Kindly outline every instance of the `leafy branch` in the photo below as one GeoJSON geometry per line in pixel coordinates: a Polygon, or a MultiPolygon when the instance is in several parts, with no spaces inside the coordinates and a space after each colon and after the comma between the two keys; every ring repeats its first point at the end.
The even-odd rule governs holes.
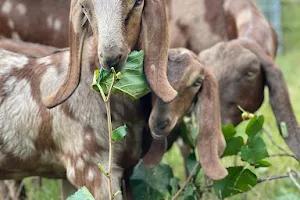
{"type": "MultiPolygon", "coordinates": [[[[143,61],[144,55],[143,51],[134,51],[129,54],[125,65],[120,72],[116,73],[113,67],[111,71],[107,71],[102,68],[101,70],[95,70],[94,75],[92,88],[97,92],[99,92],[105,104],[107,117],[107,122],[109,138],[109,158],[108,169],[106,170],[100,162],[98,165],[99,169],[105,176],[107,178],[109,195],[109,199],[112,200],[118,195],[121,194],[121,191],[114,192],[112,186],[112,177],[113,173],[112,168],[113,163],[114,147],[115,143],[122,140],[127,134],[127,129],[126,125],[120,127],[114,130],[113,131],[111,116],[111,110],[110,105],[111,101],[111,95],[115,93],[121,93],[126,95],[132,99],[138,99],[150,92],[150,89],[146,81],[143,71],[143,61]]],[[[79,190],[73,195],[68,199],[72,200],[79,199],[83,199],[94,200],[94,199],[87,189],[84,187],[79,190]]]]}
{"type": "Polygon", "coordinates": [[[186,187],[190,182],[196,171],[200,165],[199,163],[196,163],[189,176],[184,184],[180,189],[172,198],[172,200],[176,200],[181,193],[183,192],[186,187]]]}

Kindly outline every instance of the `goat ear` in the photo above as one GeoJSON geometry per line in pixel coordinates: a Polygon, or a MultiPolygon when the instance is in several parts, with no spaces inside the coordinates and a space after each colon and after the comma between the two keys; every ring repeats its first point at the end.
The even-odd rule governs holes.
{"type": "Polygon", "coordinates": [[[274,62],[272,58],[266,54],[262,48],[255,43],[247,41],[237,41],[239,45],[241,45],[246,48],[252,51],[258,58],[260,62],[265,75],[266,83],[269,89],[269,97],[270,101],[276,120],[279,129],[282,135],[281,128],[281,123],[285,122],[287,127],[288,135],[287,137],[284,137],[284,139],[290,148],[295,154],[300,159],[300,129],[294,113],[292,107],[289,97],[288,90],[282,73],[280,69],[274,62]]]}
{"type": "Polygon", "coordinates": [[[167,78],[167,69],[168,47],[168,25],[166,13],[166,9],[165,0],[148,0],[144,2],[144,8],[142,16],[142,20],[140,40],[141,46],[145,53],[144,66],[144,70],[148,81],[153,92],[161,99],[165,102],[169,102],[174,99],[177,94],[176,90],[173,89],[169,82],[167,78]]]}
{"type": "Polygon", "coordinates": [[[69,22],[69,34],[70,54],[70,58],[68,71],[65,79],[61,86],[52,94],[51,94],[46,98],[44,103],[46,107],[51,108],[56,106],[62,103],[70,97],[77,87],[80,81],[81,65],[82,52],[83,44],[86,33],[86,25],[83,26],[82,23],[83,14],[80,6],[77,1],[72,1],[71,4],[69,22]]]}
{"type": "Polygon", "coordinates": [[[228,174],[226,169],[222,165],[219,157],[223,154],[226,145],[224,137],[221,131],[220,106],[217,80],[212,73],[205,69],[205,78],[203,82],[196,107],[197,109],[197,117],[200,121],[199,132],[199,137],[197,143],[198,152],[201,165],[204,171],[207,176],[214,180],[218,180],[224,178],[228,174]]]}
{"type": "Polygon", "coordinates": [[[167,138],[163,138],[161,139],[152,139],[152,141],[149,149],[142,159],[143,160],[143,164],[147,167],[149,167],[151,168],[156,166],[161,161],[164,154],[167,150],[167,138]]]}

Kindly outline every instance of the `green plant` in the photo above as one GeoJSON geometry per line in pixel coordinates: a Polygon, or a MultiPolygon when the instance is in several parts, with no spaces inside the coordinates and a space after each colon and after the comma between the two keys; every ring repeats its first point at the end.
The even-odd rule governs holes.
{"type": "Polygon", "coordinates": [[[227,125],[222,127],[227,146],[224,152],[223,156],[234,156],[240,159],[241,163],[227,168],[229,174],[223,179],[218,181],[214,181],[207,185],[205,182],[205,177],[201,169],[196,151],[196,140],[198,131],[197,124],[192,115],[191,118],[183,118],[184,122],[180,129],[182,137],[187,145],[193,149],[192,153],[188,156],[186,164],[189,173],[189,177],[180,188],[178,178],[172,176],[173,173],[170,167],[158,165],[151,173],[151,169],[147,169],[147,173],[140,173],[145,171],[141,163],[135,168],[133,176],[131,178],[131,186],[136,199],[144,199],[193,200],[200,199],[204,192],[213,190],[215,195],[221,199],[235,195],[239,193],[244,193],[250,190],[258,184],[265,181],[280,178],[285,178],[289,176],[276,176],[268,179],[258,178],[258,168],[264,168],[272,166],[265,158],[269,157],[265,142],[262,136],[264,120],[264,116],[258,116],[247,112],[240,108],[243,113],[241,116],[245,121],[249,120],[244,132],[243,137],[237,135],[237,131],[233,125],[227,125]],[[168,174],[167,176],[160,175],[163,173],[168,174]],[[148,195],[141,196],[143,192],[148,195]],[[159,183],[158,186],[153,183],[159,183]],[[163,188],[169,188],[167,189],[161,190],[163,188]],[[246,138],[245,142],[243,138],[246,138]]]}

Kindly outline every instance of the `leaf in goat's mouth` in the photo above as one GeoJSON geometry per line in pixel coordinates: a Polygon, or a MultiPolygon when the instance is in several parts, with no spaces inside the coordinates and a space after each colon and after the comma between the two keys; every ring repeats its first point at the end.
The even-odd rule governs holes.
{"type": "MultiPolygon", "coordinates": [[[[138,99],[144,96],[150,92],[150,88],[147,83],[145,76],[143,72],[143,67],[144,51],[132,51],[128,56],[128,58],[124,66],[121,70],[117,81],[114,85],[112,91],[114,93],[123,93],[133,99],[138,99]]],[[[95,91],[100,92],[100,87],[106,95],[108,94],[109,88],[113,80],[113,71],[107,71],[103,69],[95,70],[94,75],[93,83],[92,87],[95,91]]]]}

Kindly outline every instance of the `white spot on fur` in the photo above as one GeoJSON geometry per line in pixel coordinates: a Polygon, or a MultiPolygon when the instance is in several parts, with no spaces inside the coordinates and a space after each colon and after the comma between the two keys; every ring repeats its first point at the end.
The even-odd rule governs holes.
{"type": "Polygon", "coordinates": [[[83,170],[84,166],[84,162],[83,162],[82,158],[79,157],[76,162],[76,168],[82,170],[83,170]]]}
{"type": "Polygon", "coordinates": [[[29,60],[26,56],[22,56],[18,54],[8,51],[4,50],[0,50],[0,60],[1,58],[0,67],[0,76],[2,76],[10,72],[13,66],[15,68],[21,69],[28,64],[28,60],[29,60]]]}
{"type": "Polygon", "coordinates": [[[57,31],[59,31],[61,28],[62,23],[61,22],[59,19],[56,19],[54,23],[54,29],[57,31]]]}
{"type": "Polygon", "coordinates": [[[47,24],[49,28],[52,28],[53,24],[53,19],[51,15],[47,17],[47,24]]]}
{"type": "Polygon", "coordinates": [[[84,138],[88,141],[91,141],[92,139],[92,138],[90,134],[86,134],[84,138]]]}
{"type": "Polygon", "coordinates": [[[90,182],[94,180],[94,171],[91,169],[89,169],[88,174],[88,181],[90,181],[90,182]]]}
{"type": "Polygon", "coordinates": [[[25,15],[27,13],[27,9],[25,5],[21,3],[17,5],[16,8],[19,14],[21,15],[25,15]]]}
{"type": "Polygon", "coordinates": [[[14,23],[12,19],[9,19],[8,21],[8,25],[11,30],[13,30],[15,26],[14,27],[14,23]]]}
{"type": "MultiPolygon", "coordinates": [[[[4,121],[8,123],[0,123],[0,130],[2,133],[0,137],[3,142],[4,146],[1,146],[3,150],[21,159],[26,159],[34,154],[36,150],[35,147],[35,141],[38,135],[42,118],[41,120],[40,114],[39,107],[32,97],[31,92],[31,88],[30,84],[27,80],[23,79],[18,79],[15,77],[10,77],[3,85],[3,91],[8,95],[0,107],[0,121],[4,121]]],[[[2,100],[0,97],[0,101],[2,100]]]]}
{"type": "Polygon", "coordinates": [[[251,20],[252,14],[250,9],[246,8],[244,9],[238,13],[237,20],[237,27],[239,27],[244,24],[247,23],[249,23],[251,20]]]}
{"type": "Polygon", "coordinates": [[[10,0],[8,0],[4,2],[2,6],[2,9],[1,10],[3,14],[9,14],[11,12],[12,8],[12,2],[11,4],[10,0]]]}
{"type": "Polygon", "coordinates": [[[150,67],[152,72],[155,72],[156,71],[156,67],[153,63],[150,67]]]}
{"type": "Polygon", "coordinates": [[[21,41],[21,39],[18,33],[17,32],[13,32],[11,36],[12,38],[13,39],[17,41],[21,41]]]}
{"type": "Polygon", "coordinates": [[[74,182],[76,174],[75,173],[74,167],[72,165],[70,159],[69,159],[67,163],[66,169],[67,171],[67,175],[68,179],[72,182],[73,181],[74,182]]]}
{"type": "Polygon", "coordinates": [[[41,58],[40,57],[37,61],[37,64],[42,65],[47,65],[45,66],[52,64],[53,63],[51,57],[49,56],[41,58]]]}

